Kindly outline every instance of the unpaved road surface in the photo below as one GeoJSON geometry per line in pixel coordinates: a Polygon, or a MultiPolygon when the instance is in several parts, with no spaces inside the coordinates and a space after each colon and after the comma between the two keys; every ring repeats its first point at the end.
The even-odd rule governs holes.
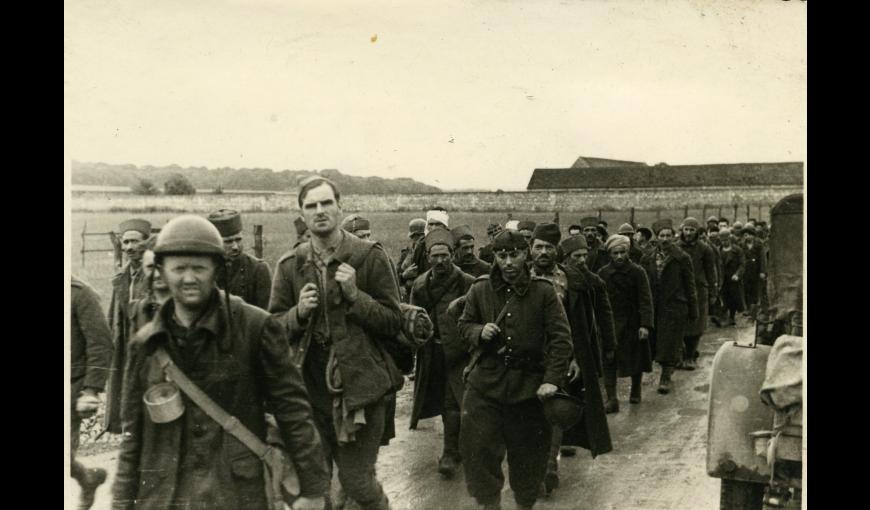
{"type": "MultiPolygon", "coordinates": [[[[721,328],[711,327],[703,338],[698,371],[676,371],[674,389],[669,395],[657,395],[658,367],[653,374],[645,374],[643,402],[637,405],[628,404],[629,379],[620,379],[619,389],[621,408],[619,414],[607,415],[615,451],[592,460],[588,451],[579,449],[577,455],[560,461],[561,486],[548,498],[539,500],[535,508],[542,510],[572,509],[583,510],[697,510],[718,508],[719,480],[706,476],[705,468],[708,386],[713,355],[724,341],[749,332],[749,327],[721,328]]],[[[461,471],[453,480],[443,480],[435,470],[442,443],[440,418],[422,420],[417,431],[408,430],[409,415],[413,383],[409,382],[399,394],[396,422],[397,436],[390,445],[381,449],[377,471],[394,509],[471,509],[478,508],[467,492],[461,471]]],[[[99,488],[94,510],[110,509],[110,489],[118,453],[111,451],[80,458],[83,464],[109,470],[109,481],[99,488]]],[[[78,496],[78,486],[70,479],[66,506],[73,509],[78,496]]],[[[506,510],[514,508],[513,493],[506,482],[501,502],[506,510]]]]}

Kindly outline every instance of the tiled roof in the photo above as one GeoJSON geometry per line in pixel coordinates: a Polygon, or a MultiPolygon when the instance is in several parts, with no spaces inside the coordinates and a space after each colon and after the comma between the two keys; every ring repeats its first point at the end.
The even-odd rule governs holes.
{"type": "Polygon", "coordinates": [[[736,164],[629,166],[584,168],[535,169],[527,187],[528,190],[610,188],[700,187],[711,186],[754,186],[777,185],[803,185],[803,162],[784,162],[782,163],[742,163],[736,164]]]}

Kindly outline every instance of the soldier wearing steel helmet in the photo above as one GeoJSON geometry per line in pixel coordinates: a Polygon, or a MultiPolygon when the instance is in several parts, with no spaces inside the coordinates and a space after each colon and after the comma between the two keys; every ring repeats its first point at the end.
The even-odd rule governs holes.
{"type": "Polygon", "coordinates": [[[217,276],[223,265],[224,253],[223,241],[217,229],[203,217],[186,215],[172,219],[161,231],[154,248],[156,264],[172,295],[159,309],[153,320],[140,330],[130,344],[121,415],[123,434],[113,492],[113,508],[156,509],[160,508],[267,509],[262,460],[189,399],[185,399],[182,415],[167,423],[156,423],[146,409],[142,398],[148,388],[167,379],[155,352],[166,352],[176,366],[215,403],[263,441],[267,433],[266,410],[272,413],[299,475],[301,496],[293,502],[293,509],[322,508],[329,480],[322,450],[302,376],[290,360],[283,323],[262,310],[217,289],[217,276]]]}

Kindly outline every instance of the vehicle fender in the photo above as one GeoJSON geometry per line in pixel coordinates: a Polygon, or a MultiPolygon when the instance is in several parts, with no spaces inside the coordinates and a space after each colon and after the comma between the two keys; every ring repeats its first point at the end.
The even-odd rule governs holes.
{"type": "Polygon", "coordinates": [[[765,458],[757,455],[751,433],[771,429],[773,425],[774,411],[762,402],[759,392],[764,382],[767,360],[771,350],[771,346],[759,345],[752,347],[737,346],[732,340],[720,346],[713,360],[710,386],[708,420],[707,457],[707,474],[713,477],[764,483],[770,480],[770,470],[765,458]]]}

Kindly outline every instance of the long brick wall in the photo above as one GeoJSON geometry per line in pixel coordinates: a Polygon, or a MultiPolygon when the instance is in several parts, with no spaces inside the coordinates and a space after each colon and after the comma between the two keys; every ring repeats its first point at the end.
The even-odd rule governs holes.
{"type": "MultiPolygon", "coordinates": [[[[627,210],[631,208],[650,210],[708,206],[726,207],[771,205],[789,194],[803,192],[802,186],[778,186],[765,188],[753,187],[653,188],[641,190],[607,189],[559,191],[483,192],[469,192],[430,194],[377,195],[349,195],[341,197],[345,211],[422,211],[437,205],[452,211],[557,211],[572,212],[594,210],[627,210]]],[[[175,211],[206,212],[219,208],[229,208],[244,211],[285,211],[297,209],[296,196],[292,194],[232,194],[214,195],[200,194],[188,197],[170,196],[138,196],[127,193],[73,192],[72,211],[175,211]]]]}

